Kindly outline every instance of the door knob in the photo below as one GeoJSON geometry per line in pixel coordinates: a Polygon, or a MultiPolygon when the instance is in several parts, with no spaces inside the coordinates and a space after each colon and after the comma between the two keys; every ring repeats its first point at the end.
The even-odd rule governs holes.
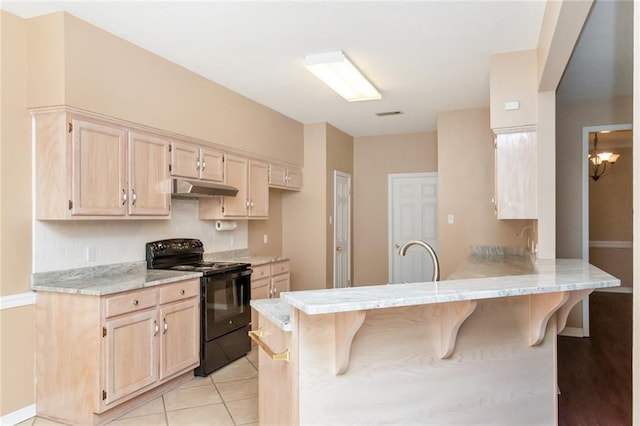
{"type": "Polygon", "coordinates": [[[342,252],[342,247],[341,246],[337,246],[336,249],[336,251],[340,252],[341,250],[342,252]]]}

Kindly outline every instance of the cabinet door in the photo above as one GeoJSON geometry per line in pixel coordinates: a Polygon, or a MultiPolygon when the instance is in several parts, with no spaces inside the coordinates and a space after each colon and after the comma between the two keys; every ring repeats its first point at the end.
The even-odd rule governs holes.
{"type": "Polygon", "coordinates": [[[287,169],[284,167],[279,165],[271,164],[269,167],[269,186],[284,188],[287,184],[287,169]]]}
{"type": "Polygon", "coordinates": [[[267,218],[268,216],[269,197],[268,172],[268,164],[263,162],[251,160],[249,166],[249,183],[250,201],[249,216],[256,218],[267,218]]]}
{"type": "Polygon", "coordinates": [[[287,188],[295,190],[300,190],[302,187],[302,171],[299,169],[289,168],[287,174],[287,188]]]}
{"type": "MultiPolygon", "coordinates": [[[[256,280],[252,280],[251,287],[251,300],[264,299],[270,298],[271,285],[271,279],[267,275],[267,278],[260,279],[256,280]]],[[[252,308],[251,313],[252,330],[258,329],[258,323],[257,319],[258,313],[252,308]]]]}
{"type": "Polygon", "coordinates": [[[152,309],[111,320],[105,322],[106,338],[104,362],[103,402],[108,405],[154,383],[158,380],[158,363],[157,359],[158,329],[156,310],[152,309]]]}
{"type": "Polygon", "coordinates": [[[497,215],[498,219],[537,219],[537,154],[536,133],[532,131],[500,134],[496,138],[496,199],[497,215]]]}
{"type": "Polygon", "coordinates": [[[248,186],[247,182],[248,168],[248,160],[244,158],[231,155],[224,155],[224,180],[225,184],[230,185],[238,189],[238,194],[234,197],[223,197],[223,203],[224,211],[223,213],[225,217],[246,217],[248,210],[248,186]]]}
{"type": "Polygon", "coordinates": [[[172,176],[191,178],[198,178],[200,166],[199,163],[199,148],[195,145],[189,143],[172,141],[171,146],[171,172],[172,176]]]}
{"type": "Polygon", "coordinates": [[[124,129],[72,118],[72,172],[71,186],[72,202],[71,211],[72,215],[88,215],[123,216],[126,210],[125,206],[127,197],[126,190],[126,133],[124,129]]]}
{"type": "Polygon", "coordinates": [[[134,132],[129,132],[129,196],[128,211],[130,215],[139,215],[156,216],[169,215],[170,210],[169,141],[149,134],[134,132]]]}
{"type": "Polygon", "coordinates": [[[272,294],[271,297],[274,298],[279,298],[281,292],[286,292],[290,290],[290,273],[278,275],[271,277],[272,294]]]}
{"type": "Polygon", "coordinates": [[[223,182],[223,154],[215,150],[204,148],[200,148],[200,179],[218,182],[223,182]]]}
{"type": "Polygon", "coordinates": [[[199,301],[197,297],[184,301],[165,305],[160,308],[161,327],[160,358],[160,380],[197,366],[199,362],[199,338],[200,328],[199,301]]]}

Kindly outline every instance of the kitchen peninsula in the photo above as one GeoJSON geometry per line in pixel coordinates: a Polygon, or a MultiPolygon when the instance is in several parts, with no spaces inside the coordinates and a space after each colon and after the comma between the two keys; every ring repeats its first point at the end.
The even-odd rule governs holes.
{"type": "Polygon", "coordinates": [[[373,286],[283,293],[281,300],[255,300],[251,305],[259,314],[259,328],[252,337],[260,346],[260,377],[259,416],[261,424],[557,424],[556,333],[564,327],[570,310],[576,303],[595,289],[621,285],[618,279],[581,260],[552,259],[529,262],[527,256],[471,256],[448,281],[373,286]]]}

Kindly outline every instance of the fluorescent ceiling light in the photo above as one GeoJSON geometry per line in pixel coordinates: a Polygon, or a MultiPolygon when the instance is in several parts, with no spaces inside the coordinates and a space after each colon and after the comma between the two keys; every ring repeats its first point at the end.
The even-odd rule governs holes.
{"type": "Polygon", "coordinates": [[[304,56],[304,66],[326,84],[349,102],[381,99],[382,95],[341,51],[304,56]]]}

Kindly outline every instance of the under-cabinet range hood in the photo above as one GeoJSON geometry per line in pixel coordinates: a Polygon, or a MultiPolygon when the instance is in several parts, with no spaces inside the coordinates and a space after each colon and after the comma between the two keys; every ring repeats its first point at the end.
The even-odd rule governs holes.
{"type": "Polygon", "coordinates": [[[220,196],[237,196],[238,189],[231,186],[218,183],[186,179],[172,179],[172,197],[181,198],[196,198],[220,196]]]}

